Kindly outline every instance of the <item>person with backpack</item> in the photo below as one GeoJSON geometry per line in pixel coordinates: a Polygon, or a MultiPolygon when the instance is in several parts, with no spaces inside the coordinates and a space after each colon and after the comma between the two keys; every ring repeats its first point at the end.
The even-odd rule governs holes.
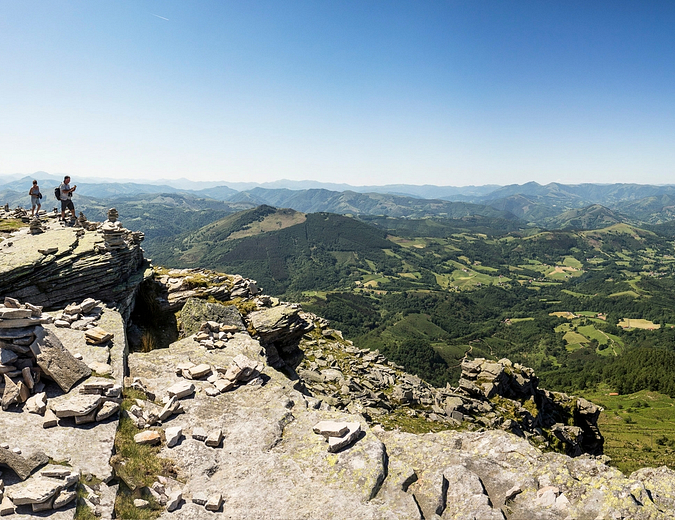
{"type": "Polygon", "coordinates": [[[39,213],[41,206],[40,200],[42,197],[38,184],[38,180],[32,180],[32,186],[29,191],[29,194],[31,198],[31,217],[36,216],[34,217],[39,218],[39,213]],[[35,210],[37,206],[37,211],[35,210]]]}
{"type": "Polygon", "coordinates": [[[65,212],[67,208],[71,211],[72,219],[75,219],[75,212],[74,205],[72,201],[72,192],[76,190],[76,185],[71,188],[69,184],[71,179],[70,176],[65,176],[63,183],[59,186],[59,190],[61,205],[61,220],[65,221],[65,212]]]}

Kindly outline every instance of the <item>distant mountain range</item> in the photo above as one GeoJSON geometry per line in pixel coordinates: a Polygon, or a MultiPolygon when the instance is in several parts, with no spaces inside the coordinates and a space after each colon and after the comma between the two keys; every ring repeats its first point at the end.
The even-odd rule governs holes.
{"type": "MultiPolygon", "coordinates": [[[[308,213],[325,212],[358,216],[380,216],[415,219],[436,217],[454,219],[475,216],[506,220],[521,220],[524,224],[555,229],[595,226],[595,222],[624,222],[634,224],[661,224],[675,219],[675,185],[609,184],[591,184],[567,185],[558,183],[540,184],[533,182],[520,185],[497,186],[493,185],[459,187],[423,185],[350,186],[345,184],[282,180],[263,184],[243,182],[191,182],[185,179],[167,181],[112,182],[83,177],[72,181],[78,186],[76,193],[84,200],[120,201],[125,200],[151,200],[145,196],[162,195],[221,201],[238,209],[252,208],[261,204],[308,213]]],[[[38,180],[50,203],[52,188],[62,180],[62,176],[37,171],[34,175],[11,178],[0,178],[0,202],[28,205],[27,193],[33,178],[38,180]]]]}

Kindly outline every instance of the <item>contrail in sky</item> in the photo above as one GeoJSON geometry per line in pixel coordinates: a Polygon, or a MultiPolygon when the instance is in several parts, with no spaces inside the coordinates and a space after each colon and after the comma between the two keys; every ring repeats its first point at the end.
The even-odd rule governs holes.
{"type": "Polygon", "coordinates": [[[150,13],[154,16],[166,21],[169,21],[169,19],[153,13],[150,13]]]}

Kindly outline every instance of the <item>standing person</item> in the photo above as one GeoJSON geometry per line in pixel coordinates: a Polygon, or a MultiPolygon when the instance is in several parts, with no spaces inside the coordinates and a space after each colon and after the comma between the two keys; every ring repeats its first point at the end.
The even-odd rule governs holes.
{"type": "Polygon", "coordinates": [[[38,184],[38,180],[32,180],[32,186],[29,191],[29,194],[31,198],[31,216],[39,217],[39,213],[41,206],[40,200],[42,197],[38,184]],[[35,210],[37,206],[37,211],[35,210]]]}
{"type": "Polygon", "coordinates": [[[74,205],[72,201],[72,192],[76,190],[76,185],[71,188],[69,183],[71,179],[70,176],[65,176],[63,182],[60,186],[61,214],[61,220],[65,220],[65,213],[66,209],[69,209],[71,213],[73,220],[75,217],[75,212],[74,205]]]}

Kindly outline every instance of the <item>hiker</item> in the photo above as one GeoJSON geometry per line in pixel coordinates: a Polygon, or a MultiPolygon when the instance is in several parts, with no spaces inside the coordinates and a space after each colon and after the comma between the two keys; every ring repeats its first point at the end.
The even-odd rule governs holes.
{"type": "Polygon", "coordinates": [[[32,186],[29,191],[29,194],[31,198],[31,217],[35,216],[39,218],[39,213],[41,206],[40,200],[42,197],[38,184],[38,180],[32,180],[32,186]],[[37,211],[35,210],[37,206],[37,211]]]}
{"type": "Polygon", "coordinates": [[[76,190],[76,185],[71,188],[69,183],[71,179],[70,176],[65,176],[63,182],[60,186],[61,214],[61,220],[65,221],[65,213],[66,209],[69,209],[71,213],[73,220],[75,217],[75,212],[74,205],[72,201],[72,192],[76,190]]]}

